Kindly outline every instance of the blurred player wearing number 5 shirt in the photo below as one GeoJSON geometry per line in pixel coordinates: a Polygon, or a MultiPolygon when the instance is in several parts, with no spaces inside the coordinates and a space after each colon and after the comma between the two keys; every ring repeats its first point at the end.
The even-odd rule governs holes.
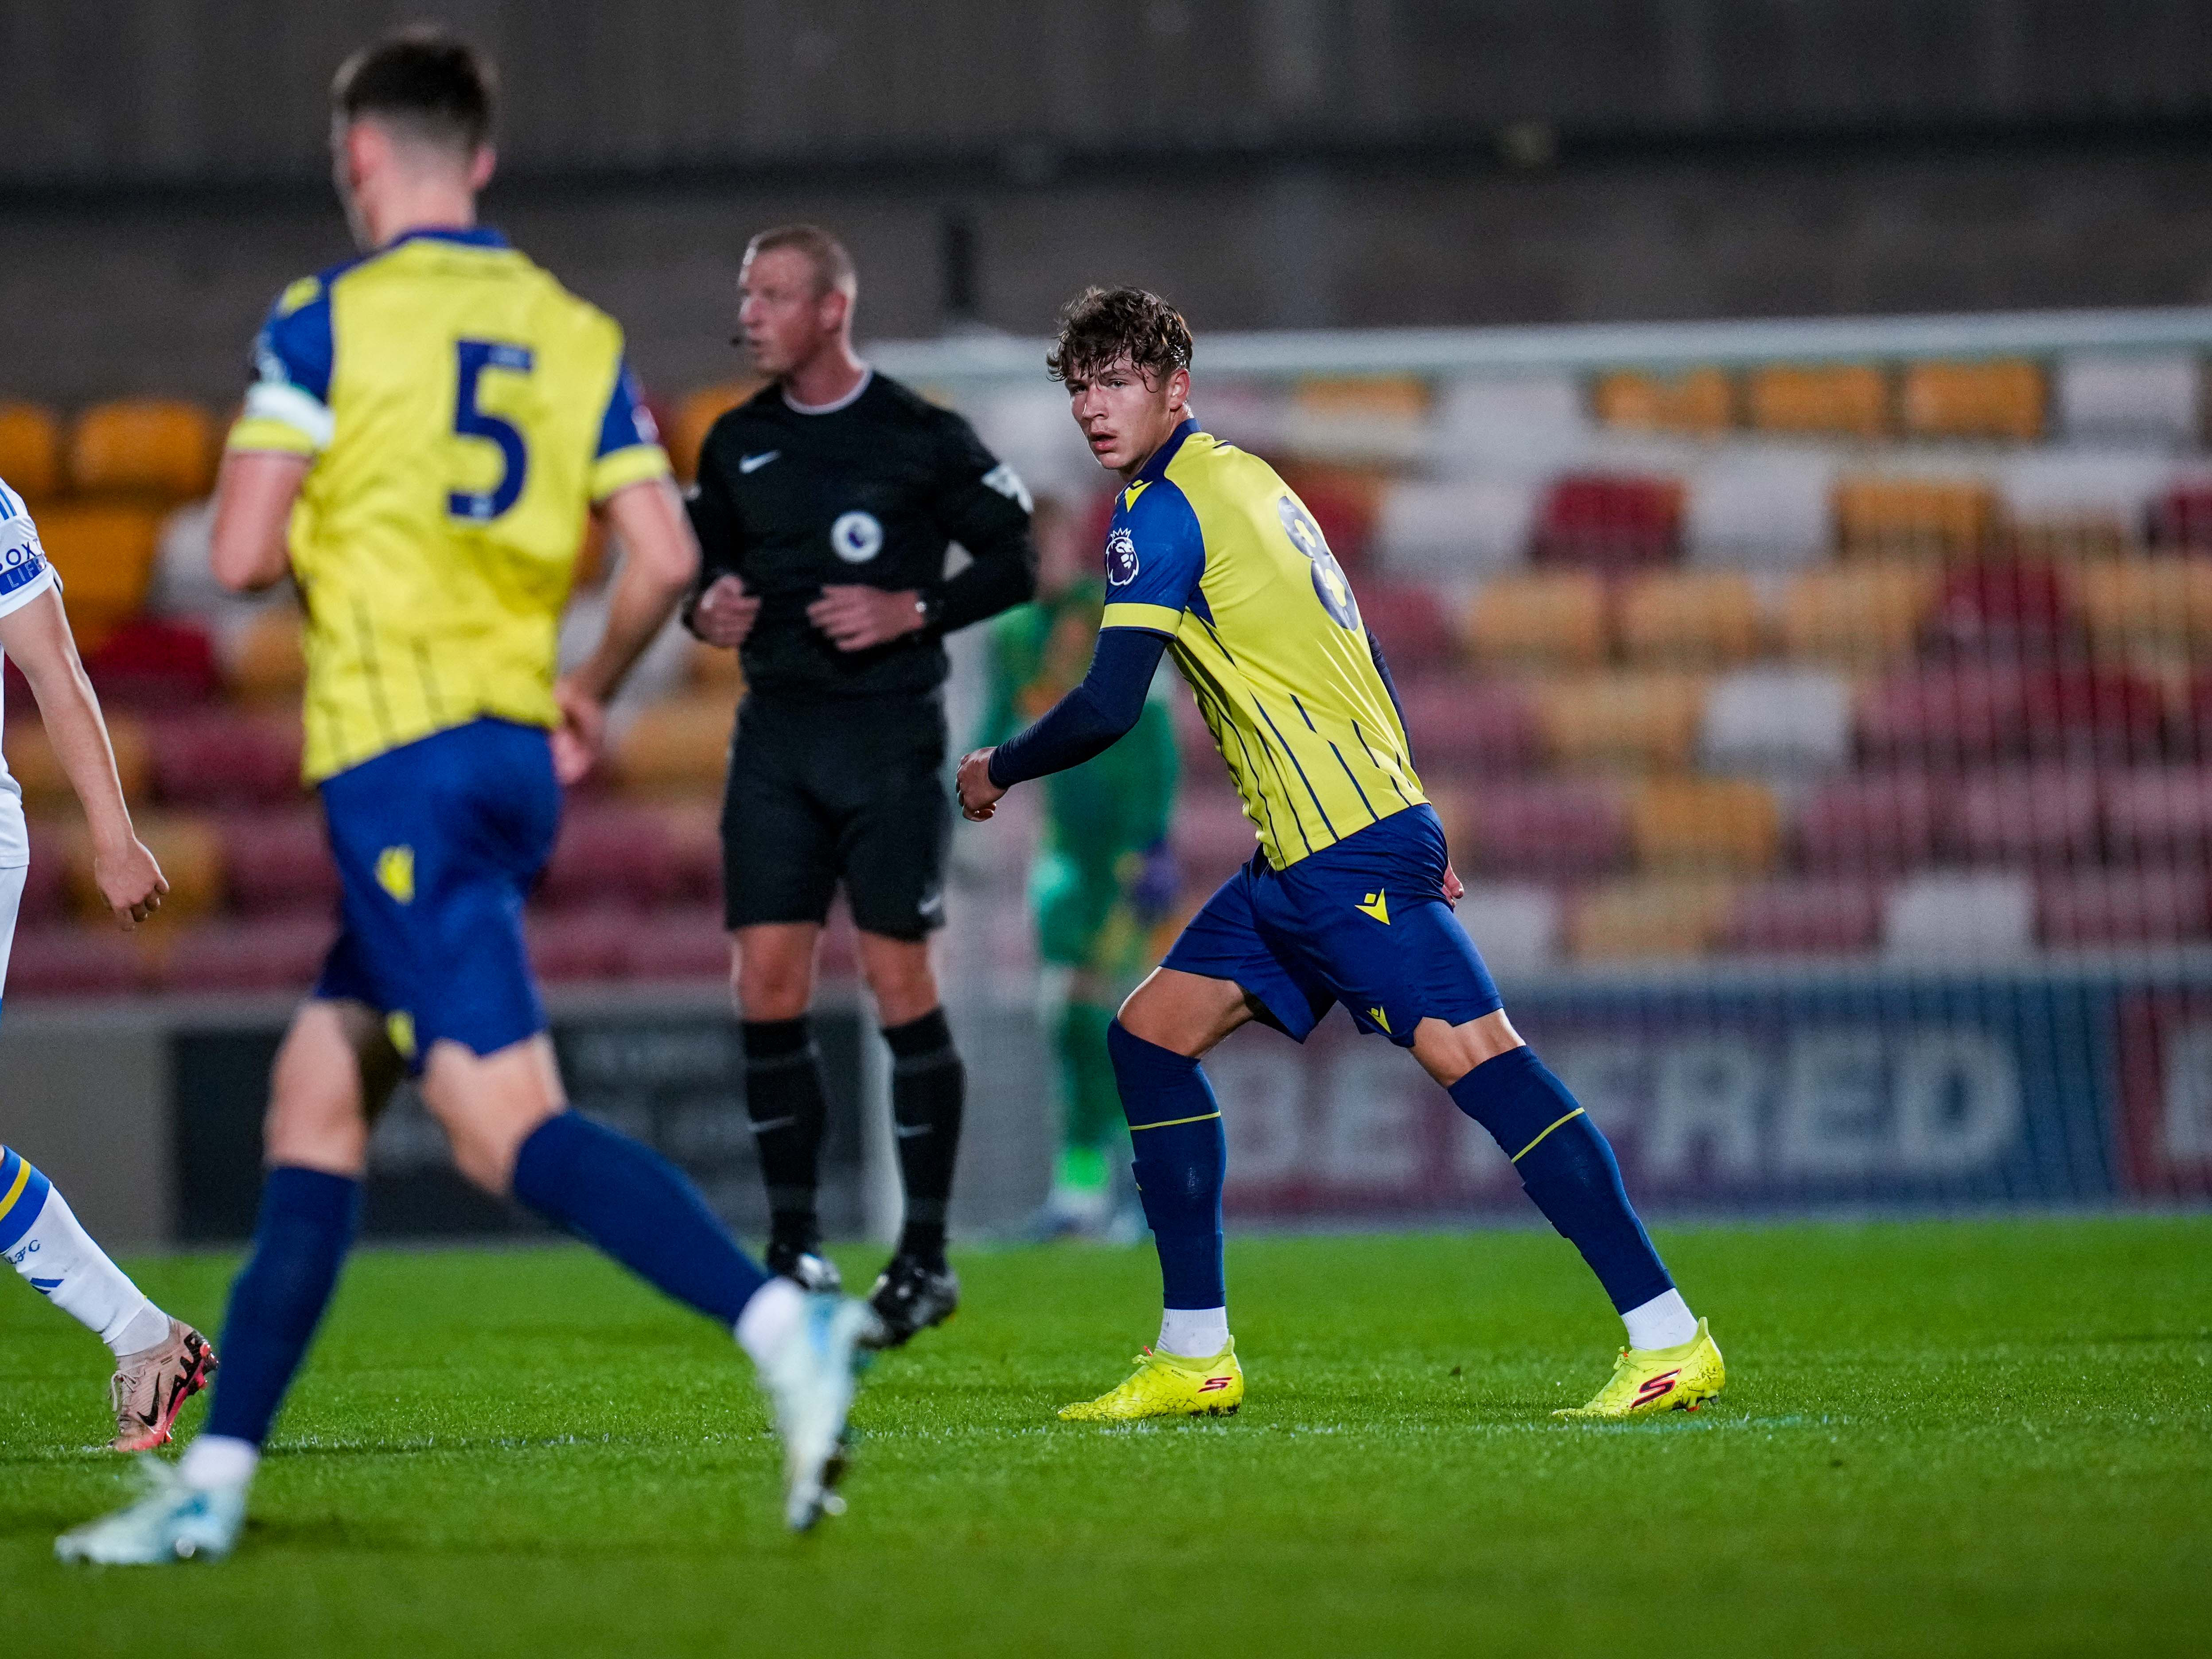
{"type": "Polygon", "coordinates": [[[957,781],[965,815],[987,819],[1008,787],[1083,763],[1134,726],[1161,655],[1171,651],[1235,779],[1259,843],[1249,864],[1200,908],[1157,970],[1125,1002],[1108,1036],[1144,1205],[1159,1249],[1165,1307],[1158,1342],[1121,1386],[1060,1415],[1095,1422],[1235,1411],[1245,1391],[1226,1316],[1220,1221],[1225,1153],[1220,1112],[1199,1059],[1234,1030],[1256,1018],[1302,1042],[1332,1004],[1342,1002],[1358,1028],[1403,1046],[1505,1150],[1539,1209],[1579,1249],[1626,1322],[1629,1340],[1606,1387],[1572,1415],[1609,1418],[1697,1405],[1723,1386],[1722,1359],[1702,1321],[1693,1319],[1628,1201],[1610,1147],[1573,1097],[1512,1030],[1486,968],[1450,912],[1462,890],[1413,765],[1394,684],[1343,573],[1305,507],[1267,464],[1203,432],[1188,406],[1192,340],[1182,317],[1156,295],[1091,289],[1068,306],[1048,368],[1062,381],[1095,457],[1125,481],[1104,550],[1108,592],[1098,645],[1085,681],[1024,733],[963,760],[957,781]]]}
{"type": "Polygon", "coordinates": [[[682,1174],[653,1152],[568,1110],[521,936],[521,902],[550,849],[564,783],[589,767],[608,697],[672,611],[695,574],[697,555],[661,450],[623,367],[619,328],[475,222],[474,197],[492,172],[490,70],[465,45],[437,31],[408,31],[351,59],[334,85],[333,149],[340,188],[364,257],[286,289],[256,346],[257,374],[219,482],[212,559],[228,586],[258,589],[295,575],[307,611],[307,774],[320,790],[343,883],[342,934],[276,1057],[265,1130],[267,1176],[252,1255],[233,1286],[222,1370],[204,1432],[140,1503],[59,1540],[64,1558],[136,1564],[227,1553],[236,1541],[260,1447],[333,1289],[357,1221],[369,1126],[403,1069],[413,1073],[471,1182],[520,1200],[732,1332],[757,1363],[786,1445],[787,1523],[803,1528],[830,1508],[857,1343],[876,1323],[860,1303],[807,1294],[747,1259],[682,1174]],[[555,634],[592,510],[597,510],[625,550],[600,644],[556,686],[555,634]]]}

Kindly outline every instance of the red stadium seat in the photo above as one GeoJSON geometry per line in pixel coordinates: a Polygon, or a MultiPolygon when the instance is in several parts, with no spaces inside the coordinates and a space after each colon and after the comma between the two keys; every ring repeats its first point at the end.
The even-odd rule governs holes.
{"type": "Polygon", "coordinates": [[[26,873],[26,884],[18,908],[18,925],[27,927],[63,920],[68,914],[68,866],[62,838],[66,832],[60,827],[40,823],[32,826],[33,855],[26,873]]]}
{"type": "Polygon", "coordinates": [[[1560,878],[1595,875],[1620,867],[1629,851],[1628,815],[1621,791],[1606,781],[1570,779],[1498,783],[1474,793],[1461,812],[1467,866],[1485,873],[1560,878]]]}
{"type": "Polygon", "coordinates": [[[232,921],[215,921],[197,925],[173,939],[167,958],[170,988],[191,992],[280,991],[304,994],[315,983],[337,931],[335,917],[279,915],[232,921]]]}
{"type": "Polygon", "coordinates": [[[291,713],[247,714],[216,710],[149,719],[149,754],[156,790],[168,801],[201,805],[282,805],[299,801],[304,791],[301,771],[303,737],[300,717],[291,713]]]}
{"type": "Polygon", "coordinates": [[[581,799],[568,804],[538,895],[549,906],[562,908],[626,903],[643,908],[677,897],[681,880],[665,815],[652,805],[604,799],[581,799]]]}
{"type": "Polygon", "coordinates": [[[1808,870],[1840,875],[1886,873],[1914,868],[1934,861],[1941,828],[1949,811],[1948,793],[1936,777],[1918,771],[1888,771],[1843,776],[1821,784],[1805,799],[1798,814],[1797,837],[1803,860],[1808,870]]]}
{"type": "Polygon", "coordinates": [[[527,920],[528,949],[532,967],[538,978],[548,982],[616,980],[627,976],[630,936],[638,926],[636,915],[627,908],[601,908],[563,913],[532,913],[527,920]]]}
{"type": "Polygon", "coordinates": [[[1359,612],[1368,631],[1379,644],[1395,679],[1401,681],[1407,674],[1452,662],[1461,649],[1450,622],[1451,608],[1428,587],[1369,581],[1361,583],[1356,594],[1359,612]]]}
{"type": "Polygon", "coordinates": [[[2148,534],[2154,545],[2196,549],[2212,548],[2212,484],[2197,483],[2176,486],[2152,507],[2148,534]]]}
{"type": "Polygon", "coordinates": [[[717,907],[656,911],[635,917],[629,935],[628,972],[631,978],[647,981],[719,981],[726,977],[730,970],[731,947],[717,907]]]}
{"type": "Polygon", "coordinates": [[[111,995],[143,991],[154,982],[157,964],[134,939],[112,928],[61,924],[21,929],[15,937],[9,963],[7,995],[11,1001],[34,998],[111,995]]]}
{"type": "Polygon", "coordinates": [[[1883,892],[1878,882],[1844,878],[1778,880],[1738,887],[1733,893],[1721,929],[1720,945],[1726,951],[1753,954],[1858,954],[1875,950],[1881,933],[1883,892]]]}
{"type": "Polygon", "coordinates": [[[2037,890],[2038,931],[2044,945],[2060,948],[2192,943],[2212,936],[2212,879],[2200,868],[2151,867],[2044,878],[2037,890]]]}
{"type": "Polygon", "coordinates": [[[1542,734],[1534,707],[1521,686],[1508,680],[1430,677],[1414,680],[1397,677],[1415,767],[1426,778],[1462,771],[1520,771],[1533,766],[1541,755],[1542,734]]]}
{"type": "Polygon", "coordinates": [[[2159,758],[2165,750],[2166,698],[2156,681],[2124,671],[2074,665],[2033,672],[2024,677],[2023,711],[2028,746],[2033,753],[2138,761],[2159,758]]]}
{"type": "Polygon", "coordinates": [[[2026,748],[2027,705],[2023,674],[2016,665],[1968,665],[1957,667],[1911,670],[1875,684],[1861,696],[1857,724],[1862,747],[1873,760],[1917,759],[1948,767],[2015,755],[2026,748]]]}
{"type": "Polygon", "coordinates": [[[1958,654],[2034,659],[2077,653],[2085,638],[2075,597],[2063,574],[2049,562],[2023,560],[1972,563],[1953,571],[1944,578],[1924,629],[1931,644],[1958,654]]]}
{"type": "Polygon", "coordinates": [[[110,705],[127,705],[152,709],[208,701],[222,690],[222,675],[208,634],[195,625],[142,617],[121,624],[85,658],[85,666],[102,701],[110,705]]]}
{"type": "Polygon", "coordinates": [[[1601,569],[1630,569],[1674,562],[1680,553],[1683,490],[1674,480],[1589,474],[1565,476],[1554,481],[1545,499],[1532,550],[1538,563],[1583,565],[1601,569]]]}
{"type": "Polygon", "coordinates": [[[297,808],[227,814],[221,825],[228,895],[234,908],[249,916],[289,911],[328,912],[338,898],[338,876],[330,852],[321,811],[312,805],[297,808]]]}
{"type": "Polygon", "coordinates": [[[2107,846],[2112,859],[2146,863],[2167,861],[2212,865],[2212,765],[2135,769],[2106,774],[2100,783],[2107,846]]]}
{"type": "Polygon", "coordinates": [[[1947,842],[1950,851],[1966,863],[2061,865],[2094,862],[2099,851],[2100,819],[2099,780],[2089,768],[2057,762],[1968,775],[1957,782],[1947,842]]]}

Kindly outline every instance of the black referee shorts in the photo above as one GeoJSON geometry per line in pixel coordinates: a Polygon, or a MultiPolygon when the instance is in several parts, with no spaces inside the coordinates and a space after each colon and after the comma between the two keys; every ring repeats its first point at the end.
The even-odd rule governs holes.
{"type": "Polygon", "coordinates": [[[726,923],[731,929],[764,923],[823,922],[842,881],[856,924],[863,931],[895,939],[918,939],[943,923],[943,874],[951,825],[951,805],[943,776],[948,738],[940,694],[796,702],[746,698],[738,710],[721,818],[726,923]]]}

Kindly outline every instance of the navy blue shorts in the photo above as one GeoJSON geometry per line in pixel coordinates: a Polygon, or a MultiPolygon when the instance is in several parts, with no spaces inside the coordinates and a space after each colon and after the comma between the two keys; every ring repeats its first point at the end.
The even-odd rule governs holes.
{"type": "Polygon", "coordinates": [[[481,1056],[544,1031],[546,1014],[530,969],[522,924],[523,902],[550,853],[562,806],[546,731],[484,718],[392,750],[325,781],[320,787],[342,887],[342,930],[313,993],[316,998],[360,1001],[384,1014],[396,1048],[417,1073],[433,1042],[455,1040],[481,1056]]]}
{"type": "Polygon", "coordinates": [[[1419,1020],[1432,1017],[1455,1026],[1499,1010],[1503,1001],[1480,956],[1442,896],[1448,855],[1442,828],[1432,809],[1424,805],[1399,811],[1277,872],[1259,854],[1218,890],[1186,927],[1162,964],[1168,969],[1235,982],[1262,1004],[1274,1024],[1302,1042],[1333,1003],[1342,1003],[1363,1031],[1378,1031],[1401,1047],[1411,1047],[1419,1020]]]}

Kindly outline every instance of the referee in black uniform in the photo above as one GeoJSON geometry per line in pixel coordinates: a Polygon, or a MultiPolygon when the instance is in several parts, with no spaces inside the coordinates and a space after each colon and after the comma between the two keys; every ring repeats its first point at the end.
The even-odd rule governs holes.
{"type": "Polygon", "coordinates": [[[945,635],[1030,599],[1036,575],[1027,492],[982,446],[965,421],[865,366],[851,348],[855,271],[844,247],[821,229],[800,225],[763,232],[749,244],[740,277],[740,339],[772,384],[716,422],[704,441],[690,512],[703,554],[700,590],[684,614],[699,638],[739,650],[747,690],[737,717],[722,819],[726,912],[747,1066],[747,1100],[773,1217],[767,1263],[811,1289],[836,1288],[836,1269],[819,1255],[816,1193],[825,1099],[807,1020],[819,932],[841,882],[859,930],[861,963],[893,1057],[892,1101],[906,1211],[899,1245],[871,1294],[895,1344],[952,1313],[959,1286],[945,1258],[945,1222],[963,1111],[964,1074],[942,1011],[927,938],[943,921],[943,872],[951,820],[945,789],[945,635]],[[957,540],[971,561],[947,580],[947,547],[957,540]]]}

